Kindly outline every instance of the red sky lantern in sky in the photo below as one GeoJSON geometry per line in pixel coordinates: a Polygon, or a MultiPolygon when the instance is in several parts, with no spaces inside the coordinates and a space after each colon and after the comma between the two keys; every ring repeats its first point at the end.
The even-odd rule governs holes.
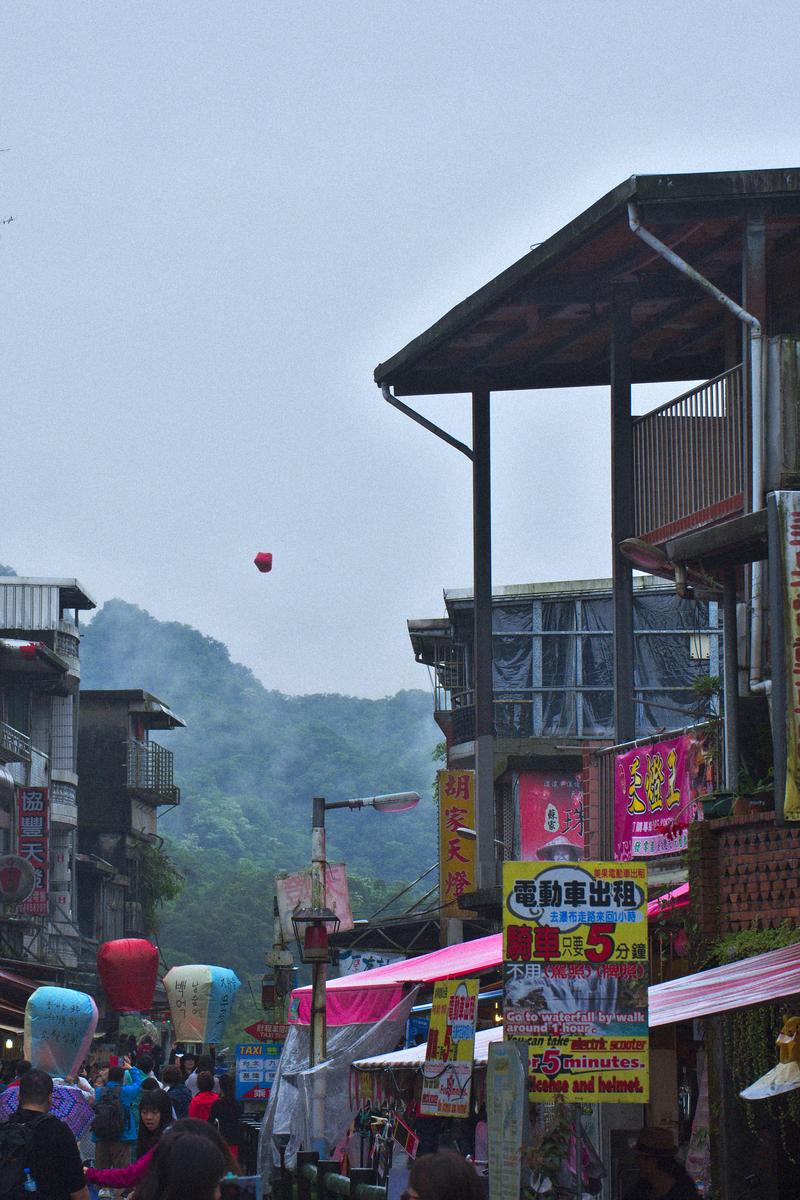
{"type": "Polygon", "coordinates": [[[266,552],[258,552],[255,557],[254,562],[258,570],[264,574],[272,570],[272,553],[266,552]]]}
{"type": "Polygon", "coordinates": [[[147,1012],[151,1008],[158,975],[158,952],[155,946],[145,939],[121,939],[102,943],[97,954],[98,973],[112,1010],[119,1013],[136,1013],[147,1012]]]}

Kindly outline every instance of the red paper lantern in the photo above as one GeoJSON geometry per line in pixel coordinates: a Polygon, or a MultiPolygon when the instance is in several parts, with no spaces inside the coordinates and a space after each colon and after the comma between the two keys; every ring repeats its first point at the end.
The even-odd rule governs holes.
{"type": "Polygon", "coordinates": [[[112,1011],[120,1013],[136,1013],[147,1012],[151,1008],[158,975],[158,952],[155,946],[145,939],[120,939],[104,943],[98,948],[97,957],[98,972],[112,1011]]]}

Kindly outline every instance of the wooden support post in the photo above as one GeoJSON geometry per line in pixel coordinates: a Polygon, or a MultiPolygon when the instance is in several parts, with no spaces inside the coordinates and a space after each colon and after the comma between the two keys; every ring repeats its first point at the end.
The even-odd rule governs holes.
{"type": "Polygon", "coordinates": [[[325,1200],[328,1195],[325,1184],[325,1179],[328,1174],[338,1174],[339,1168],[339,1160],[320,1159],[317,1164],[317,1200],[325,1200]]]}
{"type": "Polygon", "coordinates": [[[497,880],[496,859],[494,839],[495,820],[494,803],[494,716],[493,693],[491,527],[490,404],[489,391],[480,391],[472,394],[474,634],[473,645],[473,680],[475,723],[476,839],[477,881],[479,888],[493,887],[497,880]]]}
{"type": "Polygon", "coordinates": [[[299,1151],[297,1155],[297,1200],[312,1200],[313,1195],[311,1182],[306,1176],[303,1168],[307,1165],[312,1165],[316,1167],[319,1157],[317,1151],[299,1151]]]}
{"type": "Polygon", "coordinates": [[[631,298],[629,289],[621,285],[614,288],[612,298],[611,379],[612,528],[612,559],[613,581],[615,734],[617,743],[635,739],[634,651],[632,566],[618,548],[622,541],[635,535],[634,498],[633,427],[631,409],[631,298]]]}
{"type": "Polygon", "coordinates": [[[351,1188],[351,1196],[356,1200],[360,1200],[359,1195],[359,1184],[375,1185],[377,1177],[375,1168],[351,1168],[350,1172],[351,1188]]]}
{"type": "Polygon", "coordinates": [[[724,787],[734,791],[738,786],[739,765],[738,728],[738,666],[737,595],[736,568],[729,568],[723,576],[723,652],[724,660],[723,683],[723,712],[725,745],[724,768],[724,787]]]}

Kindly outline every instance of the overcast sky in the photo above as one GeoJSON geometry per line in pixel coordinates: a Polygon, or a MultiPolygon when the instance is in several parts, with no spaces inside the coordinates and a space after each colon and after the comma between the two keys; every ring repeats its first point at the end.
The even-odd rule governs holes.
{"type": "MultiPolygon", "coordinates": [[[[76,576],[100,602],[116,595],[223,640],[267,685],[292,693],[335,691],[375,697],[428,682],[411,653],[404,621],[443,614],[442,589],[471,582],[469,461],[387,406],[372,380],[372,370],[462,299],[630,174],[798,166],[797,3],[649,3],[336,0],[293,2],[5,2],[0,10],[0,218],[14,217],[0,229],[3,444],[0,559],[24,574],[76,576]],[[258,549],[274,553],[274,572],[262,577],[251,563],[258,549]]],[[[500,395],[494,403],[494,583],[604,576],[610,571],[607,396],[593,391],[500,395]]],[[[469,398],[420,399],[418,408],[468,441],[469,398]]]]}

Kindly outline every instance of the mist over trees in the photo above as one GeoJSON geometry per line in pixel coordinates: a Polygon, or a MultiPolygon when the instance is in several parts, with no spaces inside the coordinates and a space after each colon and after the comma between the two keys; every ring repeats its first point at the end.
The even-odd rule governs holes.
{"type": "Polygon", "coordinates": [[[183,961],[212,962],[234,967],[244,978],[263,972],[263,949],[272,943],[273,873],[309,865],[311,798],[321,794],[330,800],[417,789],[424,798],[412,813],[388,816],[370,810],[333,812],[328,816],[328,858],[347,862],[355,915],[367,916],[396,890],[431,866],[436,857],[435,809],[432,799],[433,753],[440,736],[433,719],[431,694],[421,691],[404,691],[377,701],[334,694],[290,696],[265,688],[246,667],[231,661],[227,647],[184,624],[158,621],[144,610],[117,599],[106,603],[84,629],[81,651],[83,688],[142,688],[153,693],[188,723],[186,729],[156,733],[155,739],[175,752],[175,779],[181,790],[181,805],[158,822],[168,853],[185,879],[182,895],[163,909],[160,938],[163,951],[183,961]]]}

